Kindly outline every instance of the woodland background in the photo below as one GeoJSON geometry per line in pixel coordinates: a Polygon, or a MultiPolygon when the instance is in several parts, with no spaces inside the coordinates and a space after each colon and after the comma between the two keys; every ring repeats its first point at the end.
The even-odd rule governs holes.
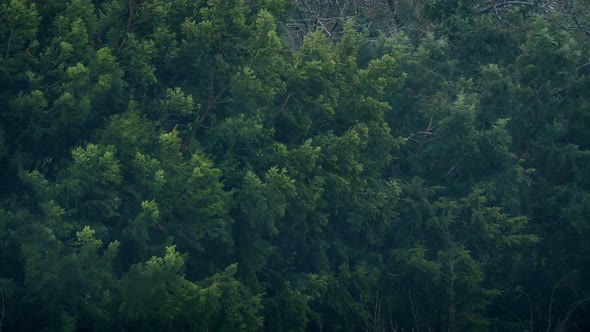
{"type": "Polygon", "coordinates": [[[589,331],[590,323],[590,0],[487,1],[457,0],[69,0],[59,1],[1,0],[0,15],[0,331],[589,331]]]}

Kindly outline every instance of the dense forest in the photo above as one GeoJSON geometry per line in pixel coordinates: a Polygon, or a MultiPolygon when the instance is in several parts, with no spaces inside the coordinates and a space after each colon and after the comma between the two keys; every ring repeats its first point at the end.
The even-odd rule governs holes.
{"type": "Polygon", "coordinates": [[[0,331],[590,331],[590,0],[566,0],[0,0],[0,331]]]}

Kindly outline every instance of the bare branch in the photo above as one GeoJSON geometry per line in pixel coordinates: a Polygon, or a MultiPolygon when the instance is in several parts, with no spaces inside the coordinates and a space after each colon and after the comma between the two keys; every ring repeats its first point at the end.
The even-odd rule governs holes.
{"type": "Polygon", "coordinates": [[[557,281],[553,288],[550,300],[548,312],[548,324],[546,330],[546,332],[550,332],[552,325],[552,309],[556,290],[558,289],[560,284],[576,272],[575,270],[567,274],[557,281]]]}
{"type": "Polygon", "coordinates": [[[418,331],[420,330],[418,324],[417,316],[415,310],[412,297],[411,290],[408,290],[408,294],[410,303],[413,316],[415,327],[417,332],[418,331]]]}
{"type": "Polygon", "coordinates": [[[559,325],[562,327],[565,327],[565,325],[570,319],[572,314],[581,306],[586,303],[590,301],[590,297],[588,297],[574,302],[570,307],[565,317],[559,325]]]}
{"type": "Polygon", "coordinates": [[[499,8],[503,7],[519,5],[520,6],[530,6],[542,8],[539,5],[539,1],[532,2],[534,1],[503,1],[498,3],[492,4],[489,6],[478,11],[479,14],[486,13],[491,11],[495,11],[499,8]]]}

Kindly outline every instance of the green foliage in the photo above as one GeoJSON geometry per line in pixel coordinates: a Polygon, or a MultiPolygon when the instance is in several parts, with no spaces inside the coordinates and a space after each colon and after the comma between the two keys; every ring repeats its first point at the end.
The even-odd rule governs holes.
{"type": "Polygon", "coordinates": [[[26,261],[25,296],[41,306],[42,320],[49,327],[64,330],[86,329],[99,330],[110,327],[110,322],[115,313],[114,300],[116,279],[112,271],[113,263],[119,246],[119,242],[113,242],[101,253],[102,242],[94,237],[95,231],[87,226],[80,231],[76,233],[76,242],[67,246],[52,235],[50,229],[42,228],[35,232],[32,238],[36,240],[36,243],[25,244],[26,261]]]}
{"type": "Polygon", "coordinates": [[[17,62],[18,57],[26,54],[27,48],[34,47],[34,39],[39,29],[39,25],[41,20],[35,4],[25,0],[13,0],[4,3],[0,7],[0,17],[2,17],[3,23],[0,29],[0,35],[3,41],[0,44],[0,48],[2,51],[2,63],[8,63],[9,67],[11,62],[17,62]]]}
{"type": "Polygon", "coordinates": [[[33,331],[123,330],[168,331],[444,330],[453,331],[589,330],[590,264],[590,194],[590,74],[587,26],[590,21],[581,0],[560,4],[551,2],[397,1],[366,3],[343,10],[320,1],[292,2],[280,0],[232,1],[149,0],[61,1],[10,0],[0,3],[0,261],[0,330],[33,331]],[[327,12],[341,16],[334,19],[321,16],[327,12]]]}
{"type": "Polygon", "coordinates": [[[262,320],[257,312],[261,309],[260,297],[249,295],[247,291],[234,277],[236,270],[236,265],[229,266],[225,271],[206,280],[200,285],[187,280],[183,272],[184,266],[184,258],[173,247],[166,247],[166,254],[162,257],[153,257],[144,264],[133,265],[130,272],[122,281],[122,295],[125,300],[121,304],[120,311],[129,328],[139,328],[143,330],[166,331],[172,331],[180,328],[192,330],[202,328],[224,331],[230,331],[236,328],[243,330],[254,331],[262,326],[262,320]]]}

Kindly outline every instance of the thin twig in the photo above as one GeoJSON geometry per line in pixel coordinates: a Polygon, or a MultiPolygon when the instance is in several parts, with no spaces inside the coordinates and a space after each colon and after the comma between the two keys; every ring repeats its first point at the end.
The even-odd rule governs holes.
{"type": "Polygon", "coordinates": [[[11,44],[13,36],[13,31],[11,31],[11,32],[8,39],[7,44],[6,54],[4,59],[2,60],[4,63],[4,60],[8,59],[10,52],[11,44]]]}
{"type": "Polygon", "coordinates": [[[538,2],[522,1],[502,1],[504,2],[494,4],[481,10],[477,13],[482,14],[493,10],[497,10],[497,8],[499,8],[512,5],[519,5],[528,6],[539,7],[537,3],[538,2]]]}
{"type": "Polygon", "coordinates": [[[527,293],[520,289],[517,290],[528,298],[527,299],[529,307],[529,319],[530,331],[532,332],[533,330],[533,312],[532,303],[528,294],[529,293],[527,293]]]}
{"type": "Polygon", "coordinates": [[[413,316],[415,326],[416,330],[416,332],[419,332],[419,328],[418,324],[417,317],[415,310],[411,293],[411,290],[408,290],[409,299],[411,306],[411,308],[413,316]]]}
{"type": "Polygon", "coordinates": [[[4,293],[1,287],[0,289],[0,294],[1,306],[0,325],[0,332],[2,332],[4,323],[5,315],[5,302],[4,293]]]}

